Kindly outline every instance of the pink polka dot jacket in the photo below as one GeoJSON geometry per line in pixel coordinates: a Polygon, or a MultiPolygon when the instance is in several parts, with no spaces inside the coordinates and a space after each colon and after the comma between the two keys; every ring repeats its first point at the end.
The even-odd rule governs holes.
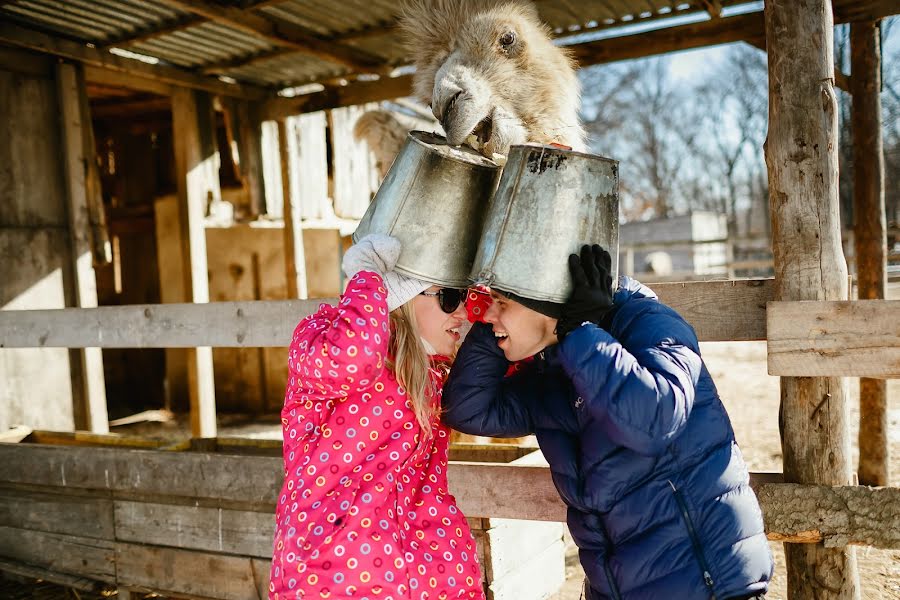
{"type": "MultiPolygon", "coordinates": [[[[289,352],[289,379],[282,413],[285,479],[276,510],[276,526],[269,592],[270,599],[320,598],[386,600],[484,599],[476,546],[466,520],[447,488],[449,430],[434,416],[428,434],[419,425],[405,392],[385,363],[388,356],[389,328],[386,293],[379,275],[363,271],[352,278],[337,306],[322,305],[316,313],[302,320],[295,330],[289,352]]],[[[443,374],[436,367],[431,371],[439,390],[443,384],[443,374]]],[[[440,405],[440,393],[431,398],[436,408],[440,405]]]]}

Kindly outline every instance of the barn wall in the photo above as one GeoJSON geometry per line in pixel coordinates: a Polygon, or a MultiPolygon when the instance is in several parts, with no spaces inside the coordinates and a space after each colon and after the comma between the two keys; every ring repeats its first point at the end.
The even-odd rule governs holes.
{"type": "MultiPolygon", "coordinates": [[[[66,305],[65,286],[68,281],[70,256],[57,92],[52,60],[38,55],[0,48],[0,310],[61,308],[66,305]]],[[[1,349],[0,357],[0,431],[18,423],[43,429],[68,430],[73,429],[72,392],[69,370],[69,352],[65,349],[1,349]]]]}

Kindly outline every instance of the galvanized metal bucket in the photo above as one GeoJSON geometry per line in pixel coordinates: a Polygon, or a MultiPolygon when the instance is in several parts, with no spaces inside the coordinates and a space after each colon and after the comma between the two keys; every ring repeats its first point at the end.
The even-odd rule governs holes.
{"type": "Polygon", "coordinates": [[[369,233],[383,233],[397,238],[402,243],[402,252],[394,269],[400,273],[446,287],[467,287],[486,211],[500,176],[500,167],[469,148],[449,146],[441,136],[413,130],[395,160],[353,236],[354,243],[369,233]]]}
{"type": "Polygon", "coordinates": [[[599,244],[611,253],[614,287],[618,272],[618,162],[604,157],[566,150],[551,146],[523,145],[512,147],[497,190],[491,202],[470,279],[478,284],[492,286],[530,299],[563,303],[569,298],[572,288],[571,277],[567,265],[568,255],[578,252],[583,244],[599,244]]]}

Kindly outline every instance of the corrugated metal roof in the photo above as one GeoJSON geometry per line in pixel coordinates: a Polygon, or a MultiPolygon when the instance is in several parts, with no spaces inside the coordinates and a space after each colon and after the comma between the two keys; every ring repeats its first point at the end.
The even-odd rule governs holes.
{"type": "MultiPolygon", "coordinates": [[[[0,5],[0,17],[98,46],[115,45],[180,67],[199,70],[214,66],[214,75],[223,74],[242,82],[275,87],[285,87],[346,76],[352,71],[338,62],[295,51],[270,39],[173,8],[163,1],[135,0],[16,0],[0,5]],[[162,33],[148,36],[148,31],[162,33]]],[[[397,5],[395,0],[278,0],[267,2],[251,14],[297,26],[327,41],[358,49],[383,60],[386,65],[400,65],[408,62],[397,32],[393,27],[397,5]]],[[[541,15],[559,36],[591,31],[702,11],[704,3],[697,0],[535,0],[541,15]]],[[[724,0],[720,3],[726,7],[747,3],[751,0],[724,0]]]]}

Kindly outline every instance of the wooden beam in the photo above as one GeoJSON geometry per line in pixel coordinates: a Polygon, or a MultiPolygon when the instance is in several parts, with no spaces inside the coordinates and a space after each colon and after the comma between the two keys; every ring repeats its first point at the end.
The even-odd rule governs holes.
{"type": "MultiPolygon", "coordinates": [[[[207,93],[181,88],[172,95],[173,130],[175,134],[175,152],[180,226],[183,249],[182,257],[185,299],[195,303],[208,303],[209,295],[204,218],[209,200],[221,200],[212,100],[207,93]]],[[[212,349],[206,344],[187,350],[187,356],[192,432],[195,437],[216,437],[216,417],[212,349]]]]}
{"type": "Polygon", "coordinates": [[[768,367],[770,375],[801,377],[834,376],[847,376],[881,378],[900,378],[900,309],[900,300],[861,300],[857,301],[838,301],[770,302],[767,309],[768,331],[768,367]]]}
{"type": "Polygon", "coordinates": [[[5,21],[0,21],[0,42],[19,47],[26,48],[81,62],[87,65],[146,79],[155,82],[171,85],[178,85],[222,95],[255,99],[261,99],[271,93],[264,88],[243,84],[227,84],[214,78],[197,75],[189,71],[172,66],[148,64],[140,61],[117,56],[105,51],[72,41],[59,38],[5,21]]]}
{"type": "MultiPolygon", "coordinates": [[[[201,304],[173,304],[112,306],[81,310],[69,309],[12,311],[0,311],[0,348],[33,347],[73,347],[96,346],[108,348],[187,348],[199,346],[228,347],[286,347],[290,341],[291,331],[284,323],[294,324],[317,309],[320,303],[336,303],[335,297],[306,300],[227,302],[201,304]]],[[[773,280],[741,280],[732,282],[698,282],[652,284],[662,301],[684,315],[696,330],[701,341],[758,340],[765,339],[766,325],[765,303],[773,298],[773,280]]]]}
{"type": "Polygon", "coordinates": [[[105,101],[101,103],[94,103],[91,107],[91,117],[98,120],[113,119],[125,119],[140,118],[152,113],[169,113],[171,109],[171,100],[167,97],[157,97],[143,97],[135,99],[127,99],[123,101],[105,101]]]}
{"type": "MultiPolygon", "coordinates": [[[[63,150],[71,258],[71,276],[67,304],[79,308],[93,308],[98,306],[96,277],[94,269],[94,242],[102,245],[105,241],[108,250],[109,241],[103,232],[92,226],[91,207],[99,203],[102,211],[102,202],[97,175],[92,176],[90,167],[95,164],[95,149],[87,100],[84,76],[80,65],[62,63],[57,66],[56,80],[59,100],[63,150]]],[[[98,346],[69,351],[73,386],[73,415],[75,427],[101,433],[109,432],[102,350],[98,346]]]]}
{"type": "Polygon", "coordinates": [[[140,92],[151,93],[166,97],[171,96],[174,85],[123,71],[116,71],[83,63],[84,67],[85,77],[88,83],[109,87],[124,88],[140,92]]]}
{"type": "MultiPolygon", "coordinates": [[[[781,301],[822,300],[848,300],[847,268],[841,245],[838,194],[838,140],[837,103],[834,89],[833,20],[830,0],[765,0],[765,25],[768,53],[769,91],[769,127],[764,156],[768,167],[775,273],[775,299],[781,301]]],[[[848,394],[847,380],[832,377],[783,377],[781,381],[781,425],[785,481],[796,483],[838,486],[851,484],[848,394]]],[[[788,597],[828,600],[852,600],[860,598],[855,555],[846,549],[786,544],[788,597]],[[827,575],[821,568],[828,564],[827,575]]],[[[769,319],[769,338],[773,337],[773,319],[769,319]]]]}
{"type": "MultiPolygon", "coordinates": [[[[853,141],[853,187],[854,245],[859,299],[877,300],[886,298],[887,234],[885,206],[885,180],[882,131],[880,29],[874,21],[853,22],[850,28],[852,88],[851,126],[853,141]]],[[[860,380],[859,479],[862,485],[889,486],[889,466],[888,405],[886,381],[864,378],[860,380]]]]}
{"type": "Polygon", "coordinates": [[[833,0],[834,23],[845,23],[859,21],[871,22],[900,13],[900,5],[894,0],[833,0]]]}
{"type": "Polygon", "coordinates": [[[834,75],[835,87],[836,87],[847,93],[852,93],[851,77],[843,72],[835,65],[834,75]]]}
{"type": "Polygon", "coordinates": [[[382,59],[358,49],[321,39],[311,31],[296,24],[276,21],[248,10],[225,6],[206,0],[161,0],[164,4],[205,17],[213,21],[267,40],[274,43],[290,47],[309,55],[339,64],[360,72],[384,72],[382,59]]]}
{"type": "Polygon", "coordinates": [[[765,27],[762,13],[756,12],[740,15],[710,20],[623,36],[607,38],[569,47],[581,67],[621,60],[638,58],[713,45],[740,41],[765,40],[765,27]]]}
{"type": "Polygon", "coordinates": [[[413,75],[403,75],[396,77],[386,77],[373,81],[362,81],[343,86],[328,87],[321,91],[290,98],[272,98],[263,103],[263,119],[268,120],[278,120],[286,117],[300,114],[396,98],[411,95],[413,75]]]}

